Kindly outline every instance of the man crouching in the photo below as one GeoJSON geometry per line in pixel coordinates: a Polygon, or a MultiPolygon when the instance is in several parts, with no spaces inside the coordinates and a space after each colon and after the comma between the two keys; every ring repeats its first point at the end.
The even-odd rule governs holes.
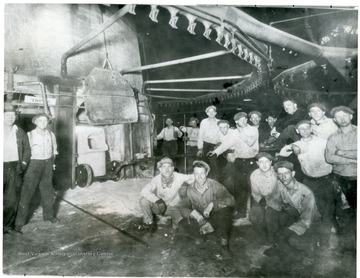
{"type": "Polygon", "coordinates": [[[224,251],[230,254],[229,243],[230,230],[232,226],[232,216],[235,204],[234,198],[223,185],[212,179],[207,178],[211,167],[206,163],[202,161],[194,161],[193,166],[193,172],[195,181],[187,186],[186,193],[182,202],[182,216],[185,218],[192,218],[196,220],[200,227],[199,233],[203,235],[215,231],[220,235],[221,245],[224,251]]]}

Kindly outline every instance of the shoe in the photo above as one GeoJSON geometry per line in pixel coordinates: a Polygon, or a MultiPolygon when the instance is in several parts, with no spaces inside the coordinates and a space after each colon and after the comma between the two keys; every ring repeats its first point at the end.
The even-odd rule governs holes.
{"type": "Polygon", "coordinates": [[[54,217],[54,218],[46,220],[44,221],[48,221],[52,223],[59,223],[60,221],[58,218],[54,217]]]}
{"type": "Polygon", "coordinates": [[[248,218],[240,218],[238,219],[233,221],[233,226],[241,226],[252,225],[252,224],[248,218]]]}
{"type": "Polygon", "coordinates": [[[228,241],[228,239],[223,239],[222,237],[221,241],[221,245],[223,256],[224,259],[227,260],[232,258],[233,256],[232,250],[231,252],[228,241]]]}
{"type": "Polygon", "coordinates": [[[8,230],[8,232],[12,235],[23,235],[23,232],[21,231],[22,227],[18,226],[16,226],[12,229],[8,230]]]}
{"type": "Polygon", "coordinates": [[[264,255],[268,257],[273,257],[279,255],[280,251],[277,245],[273,245],[273,246],[263,252],[264,255]]]}
{"type": "Polygon", "coordinates": [[[150,233],[151,235],[157,231],[157,226],[155,221],[154,221],[150,223],[146,223],[142,225],[143,229],[150,233]]]}

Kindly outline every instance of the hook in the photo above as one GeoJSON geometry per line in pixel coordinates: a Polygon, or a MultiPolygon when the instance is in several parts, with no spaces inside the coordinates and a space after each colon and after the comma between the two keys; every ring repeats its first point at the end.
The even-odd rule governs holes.
{"type": "Polygon", "coordinates": [[[185,14],[185,15],[189,22],[189,27],[188,25],[187,31],[191,34],[195,35],[194,29],[195,29],[197,23],[195,23],[195,21],[196,17],[190,14],[185,14]]]}
{"type": "Polygon", "coordinates": [[[136,5],[137,4],[130,4],[129,7],[129,13],[136,15],[135,9],[136,5]]]}
{"type": "Polygon", "coordinates": [[[211,27],[212,23],[204,20],[201,20],[201,21],[204,26],[205,30],[203,34],[204,37],[210,40],[211,40],[210,35],[212,31],[211,27]]]}
{"type": "Polygon", "coordinates": [[[170,13],[171,14],[171,18],[169,22],[170,26],[175,29],[179,29],[178,28],[176,25],[178,18],[178,16],[176,16],[179,11],[178,9],[171,7],[166,7],[170,13]]]}
{"type": "Polygon", "coordinates": [[[149,17],[152,21],[157,23],[158,22],[157,17],[159,13],[159,9],[157,9],[157,5],[151,5],[151,13],[150,11],[149,17]]]}

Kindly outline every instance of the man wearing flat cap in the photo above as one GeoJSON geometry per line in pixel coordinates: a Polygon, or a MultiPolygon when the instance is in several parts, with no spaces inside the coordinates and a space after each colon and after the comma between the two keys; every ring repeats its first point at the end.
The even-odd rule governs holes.
{"type": "Polygon", "coordinates": [[[28,138],[25,132],[15,124],[16,118],[16,111],[13,105],[8,102],[4,102],[4,142],[3,155],[3,233],[11,233],[15,220],[23,182],[22,176],[28,165],[30,160],[31,152],[28,138]]]}
{"type": "Polygon", "coordinates": [[[296,249],[310,252],[311,245],[316,243],[312,242],[320,215],[317,208],[313,192],[305,185],[297,181],[295,177],[294,165],[287,161],[280,161],[274,164],[274,168],[279,180],[280,196],[283,207],[281,212],[276,214],[271,223],[273,231],[276,231],[277,238],[275,240],[278,242],[273,246],[263,252],[266,256],[282,255],[286,256],[287,252],[296,249]]]}
{"type": "Polygon", "coordinates": [[[272,163],[274,159],[269,153],[264,152],[260,152],[255,157],[258,168],[250,176],[251,187],[252,205],[249,215],[249,219],[254,226],[256,231],[261,236],[266,236],[267,241],[274,244],[274,232],[271,228],[272,216],[275,212],[281,211],[282,205],[280,195],[280,191],[277,176],[272,166],[272,163]],[[270,223],[268,230],[266,223],[270,223]]]}
{"type": "Polygon", "coordinates": [[[211,156],[215,155],[218,156],[231,148],[235,149],[234,156],[235,154],[235,164],[236,174],[235,179],[237,183],[235,187],[235,196],[237,213],[236,218],[245,218],[247,214],[247,210],[250,193],[250,175],[256,166],[255,161],[255,157],[259,150],[258,133],[258,129],[247,124],[247,114],[244,112],[239,112],[233,117],[237,128],[231,137],[214,150],[207,154],[211,156]]]}
{"type": "Polygon", "coordinates": [[[217,125],[219,119],[216,118],[217,110],[215,106],[211,105],[211,106],[207,107],[205,111],[208,117],[202,120],[200,124],[197,147],[198,147],[198,151],[197,156],[203,158],[210,166],[212,170],[209,177],[219,180],[219,171],[218,160],[214,157],[208,157],[204,156],[210,151],[214,150],[216,147],[217,141],[220,135],[219,129],[217,125]]]}
{"type": "Polygon", "coordinates": [[[56,140],[54,133],[48,129],[48,124],[52,117],[45,113],[40,113],[33,117],[32,121],[36,126],[36,128],[28,133],[31,150],[31,159],[27,170],[24,177],[24,185],[21,194],[15,225],[15,231],[22,234],[21,229],[25,225],[29,210],[30,202],[37,188],[39,188],[43,213],[43,220],[55,223],[60,222],[55,216],[53,204],[54,192],[52,180],[53,176],[53,172],[55,165],[55,156],[58,154],[56,140]]]}
{"type": "Polygon", "coordinates": [[[298,158],[304,177],[303,182],[313,191],[316,201],[317,206],[321,215],[320,240],[321,245],[326,248],[329,247],[329,241],[331,232],[331,228],[334,224],[335,210],[333,182],[333,177],[332,172],[333,166],[325,161],[325,152],[327,140],[312,134],[312,122],[305,120],[301,120],[296,126],[296,132],[300,134],[301,139],[284,148],[290,147],[290,148],[298,158]]]}
{"type": "Polygon", "coordinates": [[[193,175],[186,175],[174,172],[174,163],[170,158],[164,157],[157,164],[160,174],[156,176],[142,189],[141,194],[140,204],[143,214],[143,220],[146,228],[152,235],[157,229],[156,220],[154,219],[154,215],[162,215],[171,216],[173,229],[176,230],[179,222],[182,218],[178,205],[180,201],[179,189],[183,183],[187,182],[191,183],[194,179],[193,175]]]}
{"type": "Polygon", "coordinates": [[[327,109],[325,105],[321,103],[313,103],[308,106],[308,111],[309,115],[311,118],[310,123],[311,121],[311,128],[314,135],[314,136],[322,138],[327,140],[329,136],[337,131],[338,129],[337,125],[334,123],[333,119],[327,117],[326,115],[327,109]]]}
{"type": "Polygon", "coordinates": [[[171,118],[167,118],[165,122],[167,126],[156,136],[156,140],[158,140],[163,139],[162,148],[162,155],[165,157],[173,157],[177,155],[178,145],[177,140],[183,136],[182,132],[177,127],[173,126],[173,121],[171,118]]]}
{"type": "Polygon", "coordinates": [[[262,115],[259,111],[251,111],[248,115],[250,121],[254,127],[258,128],[259,134],[259,144],[265,141],[270,135],[270,131],[266,124],[262,122],[261,123],[262,115]]]}
{"type": "Polygon", "coordinates": [[[235,205],[235,201],[233,197],[224,186],[215,180],[207,178],[211,167],[203,161],[194,161],[193,166],[193,172],[195,180],[187,186],[185,184],[186,194],[182,204],[182,215],[188,219],[192,218],[196,220],[200,227],[199,233],[203,235],[214,231],[219,235],[222,248],[226,254],[224,255],[230,255],[229,244],[230,231],[232,224],[232,219],[233,209],[235,205]]]}

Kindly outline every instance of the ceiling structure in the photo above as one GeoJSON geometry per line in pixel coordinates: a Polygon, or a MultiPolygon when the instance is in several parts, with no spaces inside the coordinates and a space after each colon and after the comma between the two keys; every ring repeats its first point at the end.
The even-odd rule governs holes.
{"type": "Polygon", "coordinates": [[[214,104],[232,109],[244,107],[250,109],[257,106],[268,106],[271,98],[271,105],[279,105],[274,96],[292,95],[306,102],[325,98],[329,102],[335,102],[340,98],[342,103],[349,104],[357,95],[357,64],[358,20],[357,10],[351,8],[341,9],[301,8],[262,8],[215,6],[146,6],[138,5],[134,8],[143,66],[149,65],[148,69],[142,70],[144,80],[143,93],[150,97],[151,102],[166,110],[173,111],[182,107],[181,111],[210,104],[214,104]]]}

